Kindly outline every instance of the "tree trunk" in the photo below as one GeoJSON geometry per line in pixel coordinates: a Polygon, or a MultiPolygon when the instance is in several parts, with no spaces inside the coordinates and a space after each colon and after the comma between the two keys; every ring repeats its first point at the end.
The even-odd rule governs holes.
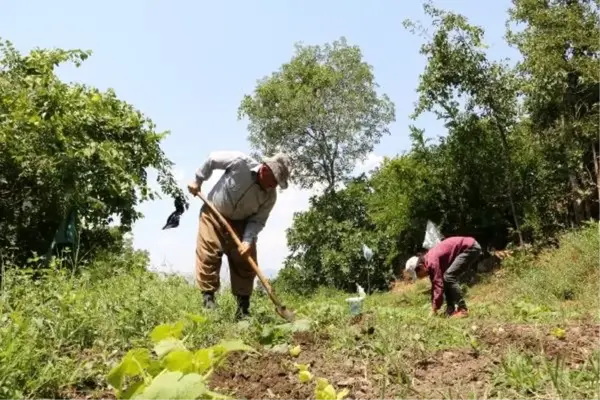
{"type": "Polygon", "coordinates": [[[596,151],[596,144],[592,142],[592,151],[594,163],[595,172],[596,176],[596,183],[598,194],[598,200],[600,204],[600,160],[596,151]]]}
{"type": "Polygon", "coordinates": [[[507,180],[509,192],[509,200],[516,230],[519,238],[519,243],[521,247],[524,245],[523,237],[522,234],[518,220],[518,218],[516,212],[516,208],[514,204],[513,195],[513,189],[512,182],[510,176],[507,180]]]}
{"type": "Polygon", "coordinates": [[[575,176],[573,172],[569,175],[569,179],[571,186],[573,195],[572,202],[575,224],[576,226],[580,224],[583,219],[582,211],[584,199],[581,195],[582,192],[575,176]]]}
{"type": "Polygon", "coordinates": [[[592,219],[593,214],[591,210],[590,200],[586,200],[584,203],[584,220],[587,221],[591,219],[592,219]]]}
{"type": "Polygon", "coordinates": [[[509,146],[504,129],[500,123],[496,119],[496,124],[500,134],[503,145],[507,171],[510,173],[507,176],[506,183],[508,188],[508,192],[509,200],[510,205],[516,232],[517,232],[519,240],[519,245],[522,247],[524,244],[522,233],[519,224],[513,197],[513,185],[510,172],[512,172],[512,164],[509,146]]]}

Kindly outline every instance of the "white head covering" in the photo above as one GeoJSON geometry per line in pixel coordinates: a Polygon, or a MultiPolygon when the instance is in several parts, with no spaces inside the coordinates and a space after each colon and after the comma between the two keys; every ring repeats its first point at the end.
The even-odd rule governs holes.
{"type": "Polygon", "coordinates": [[[418,260],[419,260],[417,256],[413,256],[407,260],[405,267],[405,269],[412,277],[413,281],[417,279],[415,270],[418,264],[418,260]]]}

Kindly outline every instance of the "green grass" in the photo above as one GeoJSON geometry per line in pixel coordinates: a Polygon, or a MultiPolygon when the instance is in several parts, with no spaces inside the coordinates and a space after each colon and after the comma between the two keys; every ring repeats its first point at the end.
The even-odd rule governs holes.
{"type": "MultiPolygon", "coordinates": [[[[544,250],[536,256],[521,254],[507,260],[498,272],[466,291],[471,317],[463,320],[428,318],[429,307],[428,281],[420,281],[414,289],[402,294],[381,293],[368,296],[363,307],[368,325],[375,328],[371,336],[360,334],[364,325],[351,325],[344,293],[325,288],[309,298],[280,293],[285,303],[296,310],[300,318],[306,317],[312,321],[312,330],[329,336],[328,348],[333,361],[339,356],[364,360],[372,366],[379,390],[374,396],[414,397],[413,378],[416,362],[448,350],[464,350],[491,357],[493,349],[486,346],[478,335],[482,328],[515,324],[529,326],[544,334],[559,326],[569,331],[573,325],[597,324],[599,311],[598,226],[594,225],[563,235],[560,248],[544,250]]],[[[148,335],[156,325],[176,321],[188,313],[203,314],[199,291],[180,278],[160,276],[143,271],[128,271],[123,267],[107,273],[109,266],[102,263],[77,276],[65,271],[53,270],[37,281],[13,270],[6,273],[0,305],[0,398],[53,398],[69,396],[73,393],[87,393],[97,397],[110,395],[111,390],[106,382],[106,375],[127,350],[136,347],[153,348],[148,335]]],[[[560,358],[552,359],[539,352],[514,348],[509,343],[501,352],[483,391],[470,393],[464,392],[458,397],[598,398],[598,351],[577,365],[560,358]]],[[[235,304],[229,291],[218,297],[219,310],[206,314],[208,321],[187,340],[192,348],[212,346],[222,339],[239,338],[259,350],[265,344],[290,343],[290,333],[272,334],[272,327],[283,322],[274,313],[268,298],[256,295],[252,305],[253,318],[246,324],[236,324],[233,319],[235,304]]]]}

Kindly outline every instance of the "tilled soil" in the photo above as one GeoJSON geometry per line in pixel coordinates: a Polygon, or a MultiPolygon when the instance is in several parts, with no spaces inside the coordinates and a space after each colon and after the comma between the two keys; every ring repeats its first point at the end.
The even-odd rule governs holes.
{"type": "Polygon", "coordinates": [[[533,325],[503,324],[496,326],[489,326],[483,329],[478,335],[481,340],[496,353],[506,350],[509,346],[518,351],[530,353],[545,354],[550,360],[560,356],[568,365],[573,366],[583,363],[591,354],[593,350],[598,348],[600,333],[600,324],[585,324],[564,327],[566,334],[564,338],[558,338],[552,335],[550,327],[546,326],[539,327],[533,325]]]}
{"type": "Polygon", "coordinates": [[[414,393],[409,397],[426,398],[456,398],[465,393],[477,393],[481,398],[484,391],[488,386],[495,362],[492,358],[463,349],[456,350],[438,352],[431,358],[417,362],[412,372],[411,388],[414,393]]]}
{"type": "Polygon", "coordinates": [[[396,363],[388,364],[386,371],[382,373],[383,360],[372,359],[368,362],[342,356],[332,356],[325,340],[320,340],[311,334],[295,335],[295,343],[300,344],[303,350],[296,359],[286,354],[274,354],[265,351],[257,355],[237,354],[212,377],[211,387],[236,398],[255,399],[314,399],[314,383],[303,384],[299,382],[293,363],[308,364],[314,377],[325,377],[338,389],[346,388],[350,390],[347,399],[370,399],[399,396],[411,398],[422,398],[463,397],[474,394],[485,398],[489,392],[492,375],[503,354],[510,348],[520,351],[540,354],[541,350],[549,359],[560,355],[567,364],[573,367],[584,362],[597,345],[600,333],[599,326],[590,324],[566,327],[567,334],[563,340],[553,337],[548,326],[540,327],[528,325],[503,324],[479,328],[475,335],[482,344],[482,351],[476,353],[471,349],[458,349],[439,351],[425,359],[411,359],[409,355],[396,363]],[[407,371],[398,371],[394,365],[408,365],[407,371]]]}
{"type": "MultiPolygon", "coordinates": [[[[329,338],[312,333],[303,333],[294,335],[294,344],[300,344],[302,351],[296,359],[288,354],[279,354],[262,350],[259,354],[243,353],[233,354],[213,375],[210,382],[211,389],[241,399],[314,399],[314,382],[303,384],[299,382],[294,363],[307,364],[314,377],[325,377],[339,390],[346,388],[350,391],[347,399],[410,398],[466,398],[474,395],[478,398],[486,398],[490,394],[492,376],[503,355],[511,348],[522,353],[543,354],[550,359],[560,357],[570,368],[575,368],[583,363],[598,346],[600,326],[596,324],[583,324],[564,327],[567,335],[560,340],[551,334],[552,327],[547,325],[495,324],[478,327],[473,333],[482,348],[476,352],[471,349],[455,349],[439,351],[421,358],[407,351],[401,355],[364,359],[351,354],[332,351],[329,338]]],[[[89,387],[84,382],[78,387],[65,388],[63,398],[93,399],[98,398],[114,398],[113,393],[105,388],[89,387]]],[[[357,343],[367,343],[376,326],[370,315],[364,315],[352,321],[353,328],[357,333],[357,343]]]]}
{"type": "Polygon", "coordinates": [[[303,399],[314,398],[314,382],[303,384],[299,382],[294,363],[309,365],[309,369],[314,377],[325,377],[338,389],[347,388],[351,391],[349,398],[364,399],[372,398],[372,385],[367,377],[366,366],[360,362],[341,358],[333,359],[327,349],[327,343],[312,334],[296,334],[293,341],[301,346],[302,351],[298,357],[294,358],[287,354],[276,354],[265,351],[258,355],[244,354],[238,354],[231,356],[228,362],[213,375],[211,382],[211,386],[214,390],[230,394],[236,398],[255,399],[303,399]]]}

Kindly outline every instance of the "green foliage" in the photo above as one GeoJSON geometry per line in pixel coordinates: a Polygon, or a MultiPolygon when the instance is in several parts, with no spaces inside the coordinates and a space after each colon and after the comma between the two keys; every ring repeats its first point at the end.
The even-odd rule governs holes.
{"type": "MultiPolygon", "coordinates": [[[[201,298],[197,290],[178,277],[161,277],[147,271],[145,259],[140,266],[135,253],[127,260],[125,254],[116,254],[112,259],[104,255],[79,274],[73,275],[69,270],[51,265],[51,269],[36,271],[43,274],[35,281],[24,268],[8,270],[4,277],[0,299],[0,368],[0,398],[65,398],[64,388],[88,381],[95,382],[94,390],[102,390],[107,363],[115,357],[115,350],[147,345],[147,338],[154,327],[163,323],[166,315],[177,317],[190,313],[198,313],[201,309],[201,298]]],[[[209,331],[205,325],[192,333],[189,339],[196,347],[210,344],[214,337],[225,335],[220,324],[211,324],[209,331]]]]}
{"type": "Polygon", "coordinates": [[[533,259],[525,255],[513,257],[504,264],[507,272],[517,277],[510,288],[511,292],[529,302],[539,302],[542,298],[545,303],[581,299],[597,307],[598,299],[594,297],[588,297],[590,292],[600,290],[599,281],[598,259],[597,255],[600,251],[597,223],[593,223],[585,228],[567,233],[561,238],[558,250],[546,250],[541,252],[533,259]],[[539,273],[539,268],[544,268],[544,274],[539,273]],[[537,268],[533,268],[534,264],[537,268]]]}
{"type": "MultiPolygon", "coordinates": [[[[113,367],[107,376],[107,380],[116,392],[117,398],[124,399],[160,399],[167,398],[171,399],[224,398],[224,396],[210,391],[207,386],[207,380],[217,366],[223,362],[229,353],[239,351],[252,351],[253,349],[238,340],[230,341],[222,341],[216,345],[193,352],[187,349],[181,337],[185,326],[185,320],[181,320],[173,324],[163,324],[154,328],[150,335],[154,346],[154,352],[157,358],[152,358],[149,350],[142,348],[132,349],[124,357],[119,364],[113,367]]],[[[204,317],[192,315],[188,321],[195,327],[204,317]]]]}
{"type": "Polygon", "coordinates": [[[540,149],[535,156],[544,164],[542,197],[536,204],[540,221],[558,221],[561,225],[576,224],[591,217],[597,218],[600,163],[598,147],[598,131],[600,79],[600,66],[598,59],[600,53],[599,12],[598,1],[582,0],[573,1],[557,0],[542,2],[534,0],[515,0],[509,14],[508,42],[520,51],[523,59],[518,65],[524,99],[524,107],[528,115],[527,128],[531,131],[529,141],[540,149]]]}
{"type": "MultiPolygon", "coordinates": [[[[600,162],[598,158],[599,67],[598,1],[514,0],[509,15],[511,25],[506,39],[524,56],[515,68],[487,57],[483,28],[471,25],[464,16],[425,5],[433,29],[420,50],[428,60],[417,89],[419,97],[413,117],[431,111],[447,125],[444,137],[431,144],[423,131],[410,126],[411,151],[385,161],[370,177],[350,178],[354,165],[373,149],[395,118],[392,101],[378,93],[371,68],[363,59],[360,49],[341,40],[324,46],[296,46],[296,55],[243,99],[238,115],[249,117],[250,144],[262,156],[281,149],[290,153],[296,166],[294,180],[305,188],[324,183],[328,190],[311,199],[309,211],[296,214],[287,236],[292,251],[274,284],[295,309],[312,319],[277,325],[267,297],[254,297],[251,320],[233,325],[234,300],[229,294],[219,298],[218,312],[200,316],[200,293],[180,278],[147,273],[148,253],[134,250],[127,232],[138,217],[138,203],[155,197],[147,182],[146,169],[157,169],[162,192],[172,196],[182,196],[170,172],[171,163],[159,148],[165,133],[157,133],[152,122],[109,90],[105,92],[83,85],[62,83],[53,71],[64,63],[82,64],[90,52],[37,49],[23,56],[7,42],[0,43],[0,240],[2,269],[9,268],[0,285],[0,398],[102,397],[110,383],[121,398],[218,398],[210,389],[210,375],[232,351],[249,351],[248,342],[304,363],[316,349],[293,343],[295,333],[310,331],[330,337],[331,354],[318,355],[323,362],[335,362],[335,354],[379,365],[370,383],[380,380],[381,398],[394,377],[403,385],[395,397],[412,396],[409,360],[426,360],[449,349],[481,355],[494,351],[479,334],[479,325],[505,332],[512,326],[523,326],[567,348],[575,321],[598,321],[598,222],[556,237],[556,233],[597,217],[600,162]],[[518,250],[488,282],[468,289],[471,318],[466,321],[424,317],[430,307],[426,281],[401,294],[372,293],[386,287],[392,273],[421,247],[426,220],[435,221],[445,235],[472,235],[485,247],[503,248],[518,240],[534,242],[534,249],[552,241],[559,249],[518,250]],[[58,260],[37,268],[60,224],[72,210],[79,215],[72,264],[58,260]],[[344,293],[335,290],[356,291],[357,282],[371,294],[364,300],[364,326],[351,324],[344,293]],[[363,244],[374,250],[371,264],[363,259],[363,244]],[[120,218],[120,227],[109,226],[113,217],[120,218]]],[[[497,397],[598,398],[598,351],[579,366],[530,351],[500,354],[501,362],[484,394],[497,397]]],[[[309,371],[309,364],[298,364],[298,378],[315,387],[314,398],[337,399],[347,395],[309,371]]],[[[407,28],[424,32],[418,24],[407,22],[407,28]]]]}
{"type": "MultiPolygon", "coordinates": [[[[444,120],[449,130],[449,136],[453,136],[453,130],[466,130],[471,135],[478,135],[477,129],[473,129],[473,119],[477,123],[481,120],[488,125],[486,130],[492,130],[499,136],[501,147],[498,155],[504,162],[501,169],[496,177],[505,183],[514,224],[520,244],[524,244],[519,224],[519,217],[515,203],[513,183],[514,178],[510,134],[517,120],[517,100],[518,82],[513,71],[503,64],[489,61],[484,51],[483,36],[485,31],[480,27],[470,25],[464,16],[435,8],[427,2],[424,7],[426,14],[433,18],[434,34],[430,41],[422,46],[420,53],[427,56],[428,62],[418,87],[419,97],[413,119],[426,111],[434,111],[438,118],[444,120]],[[459,99],[465,104],[462,108],[459,99]]],[[[414,30],[415,24],[406,20],[404,25],[414,30]]]]}
{"type": "Polygon", "coordinates": [[[510,205],[503,193],[506,187],[497,177],[503,175],[504,163],[495,156],[501,142],[488,121],[472,116],[459,119],[461,123],[437,145],[426,144],[421,131],[413,130],[413,150],[408,154],[391,159],[386,158],[370,179],[363,177],[350,182],[345,189],[325,194],[311,200],[311,207],[308,211],[296,214],[292,228],[288,232],[288,243],[291,253],[277,279],[278,283],[288,282],[285,287],[296,291],[324,285],[355,291],[355,282],[366,288],[385,289],[391,276],[398,274],[402,261],[421,249],[427,220],[434,220],[447,235],[473,235],[484,246],[490,245],[500,248],[506,245],[510,227],[510,205]],[[375,256],[371,265],[367,266],[361,253],[362,242],[375,250],[375,256]]]}
{"type": "MultiPolygon", "coordinates": [[[[560,341],[550,334],[557,326],[567,331],[561,344],[568,345],[580,335],[579,346],[593,346],[593,332],[583,335],[585,325],[598,324],[598,228],[596,224],[562,235],[559,249],[546,249],[535,256],[523,252],[509,259],[490,281],[471,288],[467,294],[472,316],[465,320],[426,317],[429,310],[428,281],[420,281],[405,293],[376,293],[365,297],[363,323],[353,324],[344,299],[349,295],[331,288],[321,288],[314,296],[295,296],[283,292],[285,303],[302,315],[310,316],[310,321],[300,318],[293,323],[280,324],[267,297],[252,298],[252,316],[243,330],[234,321],[235,300],[228,291],[218,298],[219,308],[213,313],[203,314],[200,291],[179,277],[157,275],[142,269],[130,269],[123,255],[116,255],[117,268],[106,258],[74,275],[64,269],[45,271],[35,282],[23,270],[8,270],[0,299],[0,392],[2,398],[107,398],[113,390],[106,385],[121,385],[122,397],[164,398],[193,396],[200,391],[215,398],[213,382],[204,378],[222,354],[252,347],[265,352],[262,357],[269,358],[277,345],[282,355],[272,359],[302,365],[314,376],[307,384],[311,394],[324,370],[330,371],[352,360],[357,367],[368,366],[369,384],[380,391],[380,398],[392,397],[400,385],[409,392],[413,363],[439,356],[441,350],[457,353],[467,350],[480,354],[483,361],[491,349],[480,330],[504,327],[505,335],[512,326],[524,326],[546,340],[560,341]],[[314,337],[314,342],[301,342],[301,353],[295,358],[288,351],[299,345],[295,332],[305,338],[314,337]],[[574,287],[573,298],[568,300],[558,297],[561,287],[574,287]],[[261,333],[271,331],[279,336],[261,346],[261,333]],[[378,376],[388,376],[388,381],[379,380],[378,376]]],[[[534,360],[534,367],[543,377],[535,386],[538,397],[556,398],[555,381],[565,398],[592,398],[597,391],[598,362],[594,355],[580,367],[534,360]]],[[[503,398],[534,397],[517,390],[521,377],[510,380],[499,370],[493,373],[496,386],[485,385],[483,390],[503,398]]],[[[254,357],[239,357],[232,366],[243,375],[255,367],[254,357]]],[[[341,385],[337,372],[331,381],[337,397],[341,385]]],[[[298,379],[298,372],[294,370],[285,379],[298,379]]],[[[506,340],[497,346],[515,344],[515,340],[506,340]]],[[[275,387],[271,387],[278,397],[286,397],[275,387]]],[[[332,396],[327,388],[321,396],[332,396]]]]}
{"type": "Polygon", "coordinates": [[[298,319],[293,322],[276,325],[270,325],[264,326],[260,334],[260,343],[266,346],[271,346],[281,344],[289,340],[291,335],[297,332],[308,332],[311,328],[311,322],[306,319],[298,319]]]}
{"type": "Polygon", "coordinates": [[[45,254],[60,224],[71,210],[76,210],[80,220],[79,232],[83,239],[79,251],[84,253],[92,249],[97,231],[106,230],[113,218],[119,218],[121,232],[128,232],[140,215],[135,208],[142,201],[155,198],[156,193],[148,186],[146,170],[152,168],[158,171],[158,181],[163,192],[172,196],[183,196],[170,171],[172,164],[165,156],[159,145],[166,134],[156,132],[153,122],[128,104],[118,99],[113,90],[102,91],[82,84],[68,84],[60,81],[54,71],[57,66],[70,63],[80,66],[92,53],[78,50],[36,49],[25,55],[20,54],[10,42],[0,41],[0,212],[3,216],[0,226],[0,246],[4,249],[13,248],[19,264],[32,253],[45,254]]]}
{"type": "Polygon", "coordinates": [[[308,46],[296,45],[296,53],[288,63],[283,64],[280,70],[261,80],[252,96],[246,95],[239,108],[239,117],[245,116],[249,117],[250,145],[262,155],[268,155],[279,149],[290,154],[294,164],[293,179],[304,188],[311,188],[317,183],[324,183],[331,189],[348,177],[353,170],[357,161],[364,159],[383,135],[389,133],[387,125],[395,120],[394,105],[386,95],[378,95],[371,66],[362,60],[362,53],[358,47],[348,45],[345,38],[323,46],[308,46]]]}
{"type": "Polygon", "coordinates": [[[317,378],[315,389],[315,399],[320,400],[342,400],[348,395],[349,391],[348,389],[344,389],[338,392],[335,389],[325,378],[317,378]]]}
{"type": "Polygon", "coordinates": [[[310,290],[322,285],[356,292],[356,283],[360,284],[365,290],[385,288],[391,276],[391,264],[388,258],[393,257],[392,240],[376,230],[376,226],[369,217],[365,201],[370,192],[366,178],[360,177],[349,182],[346,188],[338,191],[330,191],[319,197],[311,198],[311,210],[295,214],[293,225],[288,231],[287,236],[291,254],[286,261],[286,266],[277,278],[277,284],[295,291],[310,290]],[[364,258],[362,248],[363,243],[374,251],[374,256],[369,264],[364,258]]]}
{"type": "Polygon", "coordinates": [[[534,397],[542,394],[549,398],[596,398],[598,394],[599,374],[599,354],[596,349],[579,368],[571,369],[566,367],[564,360],[558,357],[552,362],[542,357],[510,352],[502,359],[494,377],[495,391],[499,397],[534,397]]]}
{"type": "Polygon", "coordinates": [[[427,219],[434,221],[446,236],[466,235],[475,237],[485,250],[505,248],[513,243],[553,243],[557,232],[599,216],[597,190],[600,162],[597,135],[599,76],[597,28],[597,6],[587,1],[541,3],[535,0],[515,0],[511,20],[528,24],[520,32],[509,32],[509,40],[522,51],[525,60],[514,68],[503,62],[491,60],[486,53],[483,28],[470,24],[464,16],[436,8],[429,2],[424,5],[425,13],[432,18],[432,26],[425,28],[418,23],[406,21],[404,26],[426,38],[420,52],[428,59],[417,88],[419,96],[412,118],[431,111],[445,123],[448,132],[435,143],[425,139],[425,132],[410,125],[411,149],[407,153],[385,160],[370,178],[361,177],[349,181],[345,188],[310,199],[310,210],[296,215],[287,236],[291,252],[277,280],[284,288],[305,293],[323,284],[354,291],[356,282],[364,287],[384,289],[390,272],[398,274],[405,259],[420,251],[427,219]],[[371,266],[364,265],[358,253],[362,242],[375,249],[376,258],[371,266]]]}

